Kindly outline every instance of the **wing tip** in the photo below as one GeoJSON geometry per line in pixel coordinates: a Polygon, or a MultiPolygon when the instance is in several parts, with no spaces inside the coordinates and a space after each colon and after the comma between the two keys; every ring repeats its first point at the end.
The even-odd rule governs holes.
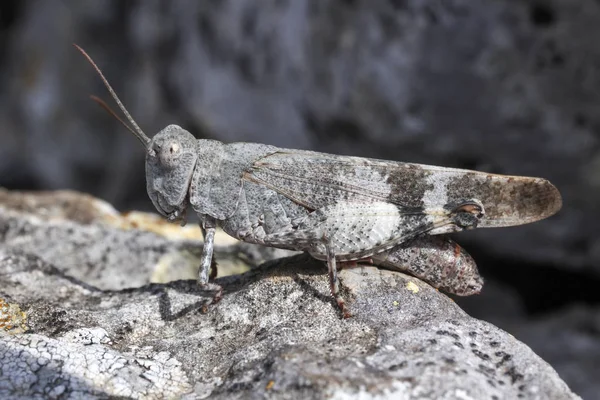
{"type": "Polygon", "coordinates": [[[497,205],[493,205],[491,208],[490,218],[482,220],[481,227],[504,227],[521,225],[536,222],[550,217],[556,214],[562,208],[563,202],[559,189],[549,181],[542,178],[521,178],[517,180],[518,183],[510,195],[510,201],[505,204],[503,209],[497,205]]]}

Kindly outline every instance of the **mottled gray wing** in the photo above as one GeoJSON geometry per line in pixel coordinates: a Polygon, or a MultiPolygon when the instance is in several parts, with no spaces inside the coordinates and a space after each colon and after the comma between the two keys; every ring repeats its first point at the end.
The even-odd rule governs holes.
{"type": "Polygon", "coordinates": [[[538,178],[498,175],[466,170],[355,157],[333,155],[322,153],[288,150],[283,150],[256,160],[244,175],[244,179],[267,186],[307,208],[315,210],[340,201],[363,203],[385,201],[406,208],[409,212],[450,208],[472,199],[477,199],[485,207],[485,216],[479,223],[480,227],[512,226],[535,221],[548,217],[560,209],[562,202],[558,190],[546,180],[538,178]]]}

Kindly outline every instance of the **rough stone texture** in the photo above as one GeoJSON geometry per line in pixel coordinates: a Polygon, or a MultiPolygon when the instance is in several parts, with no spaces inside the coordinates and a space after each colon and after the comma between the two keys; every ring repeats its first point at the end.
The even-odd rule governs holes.
{"type": "MultiPolygon", "coordinates": [[[[0,398],[64,398],[121,396],[131,398],[300,398],[369,399],[394,398],[501,399],[507,398],[556,399],[578,399],[550,366],[528,347],[494,325],[470,317],[449,298],[414,277],[370,267],[350,268],[339,273],[353,317],[344,321],[329,293],[325,265],[305,255],[271,261],[240,275],[218,278],[226,293],[220,303],[212,304],[212,293],[199,290],[194,280],[146,284],[159,259],[192,243],[187,239],[167,237],[158,223],[151,232],[130,228],[106,203],[73,193],[57,193],[54,207],[47,192],[36,200],[35,195],[3,192],[5,204],[0,210],[0,225],[3,233],[0,249],[0,398]],[[95,215],[93,219],[72,220],[68,215],[95,215]],[[110,248],[99,248],[93,241],[110,243],[110,248]],[[44,207],[29,209],[25,204],[48,204],[44,207]],[[71,214],[72,204],[79,204],[79,212],[71,214]],[[52,250],[50,244],[69,251],[52,250]]],[[[220,249],[216,256],[239,254],[239,250],[220,249]]]]}
{"type": "Polygon", "coordinates": [[[103,291],[81,283],[31,255],[16,254],[1,250],[1,296],[26,308],[28,334],[0,334],[0,396],[7,399],[13,396],[57,398],[61,395],[117,395],[138,398],[161,398],[191,393],[200,398],[211,394],[216,398],[314,398],[327,396],[333,398],[384,398],[393,394],[399,398],[498,398],[564,399],[577,398],[558,377],[555,371],[522,343],[490,324],[470,318],[449,299],[416,279],[400,274],[368,267],[341,272],[341,277],[351,299],[352,319],[342,321],[329,296],[323,265],[301,256],[272,263],[236,279],[220,279],[226,290],[225,298],[205,314],[201,312],[203,305],[211,302],[211,296],[202,296],[192,280],[119,291],[103,291]]]}

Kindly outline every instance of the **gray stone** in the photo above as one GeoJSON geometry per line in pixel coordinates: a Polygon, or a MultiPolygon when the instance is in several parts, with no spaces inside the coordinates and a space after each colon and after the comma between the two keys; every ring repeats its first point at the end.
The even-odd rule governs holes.
{"type": "Polygon", "coordinates": [[[499,398],[564,399],[577,398],[559,378],[555,371],[523,344],[489,323],[472,319],[445,296],[413,277],[369,267],[346,270],[340,274],[354,317],[343,321],[330,298],[324,266],[303,255],[271,262],[252,272],[218,281],[225,286],[225,296],[217,305],[210,305],[212,297],[198,290],[194,281],[180,281],[118,291],[103,291],[82,283],[34,257],[4,250],[0,254],[2,297],[26,310],[28,333],[1,335],[2,361],[0,396],[49,396],[64,392],[75,395],[118,395],[136,398],[160,398],[194,393],[192,397],[239,398],[323,398],[386,398],[499,398]]]}
{"type": "Polygon", "coordinates": [[[420,398],[477,399],[485,398],[578,399],[548,364],[522,343],[492,324],[471,318],[448,297],[415,278],[403,274],[364,266],[340,271],[340,277],[353,317],[344,321],[329,293],[326,269],[322,263],[304,255],[270,261],[243,274],[218,278],[226,293],[221,301],[212,305],[213,293],[200,290],[192,279],[164,283],[146,283],[154,261],[186,242],[157,234],[107,224],[105,213],[86,223],[66,218],[45,218],[6,207],[0,212],[3,235],[0,249],[0,398],[71,398],[120,396],[132,398],[337,398],[420,398]],[[105,236],[110,248],[95,247],[92,240],[82,241],[95,229],[105,236]],[[34,232],[46,232],[47,245],[37,250],[25,243],[43,243],[34,232]],[[76,260],[94,260],[91,276],[76,260]],[[50,245],[67,248],[69,252],[53,252],[50,245]],[[44,259],[44,253],[52,254],[53,263],[44,259]],[[49,235],[62,229],[71,234],[49,235]],[[97,252],[106,254],[108,258],[94,258],[97,252]]]}
{"type": "Polygon", "coordinates": [[[505,321],[501,326],[513,335],[519,340],[529,344],[534,351],[552,365],[563,379],[568,383],[571,389],[585,399],[593,399],[598,397],[599,389],[597,382],[598,373],[597,364],[600,357],[599,337],[600,327],[600,307],[580,304],[570,306],[558,313],[553,313],[539,316],[528,321],[505,321]]]}

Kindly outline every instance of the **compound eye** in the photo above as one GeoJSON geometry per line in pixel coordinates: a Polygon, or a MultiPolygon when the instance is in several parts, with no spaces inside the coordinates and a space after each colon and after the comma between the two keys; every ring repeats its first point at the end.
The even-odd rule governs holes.
{"type": "Polygon", "coordinates": [[[170,154],[175,154],[179,152],[180,151],[180,147],[178,143],[173,143],[169,146],[169,150],[170,154]]]}
{"type": "Polygon", "coordinates": [[[174,165],[175,162],[179,157],[181,153],[181,145],[177,142],[173,142],[165,143],[160,149],[160,156],[161,162],[165,165],[170,166],[174,165]]]}

